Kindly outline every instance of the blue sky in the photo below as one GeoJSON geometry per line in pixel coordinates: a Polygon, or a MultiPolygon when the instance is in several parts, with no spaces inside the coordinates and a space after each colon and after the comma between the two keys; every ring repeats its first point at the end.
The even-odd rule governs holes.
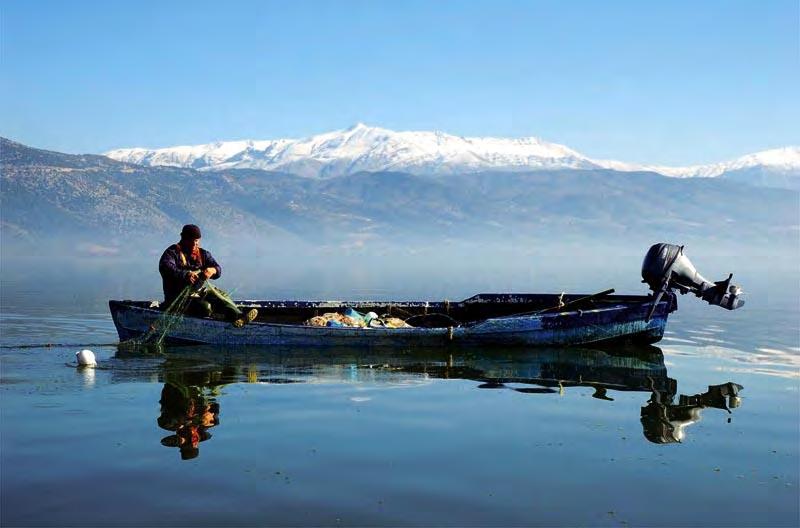
{"type": "Polygon", "coordinates": [[[7,0],[0,4],[0,135],[34,146],[69,152],[101,152],[115,147],[138,146],[154,147],[248,138],[302,137],[363,122],[397,130],[441,130],[458,135],[535,136],[567,145],[593,157],[652,163],[683,164],[717,161],[768,148],[800,144],[800,11],[797,0],[741,1],[487,1],[143,2],[37,1],[7,0]]]}

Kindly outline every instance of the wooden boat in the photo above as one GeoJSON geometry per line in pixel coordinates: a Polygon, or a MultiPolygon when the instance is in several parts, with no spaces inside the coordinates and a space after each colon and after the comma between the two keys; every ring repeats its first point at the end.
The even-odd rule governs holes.
{"type": "MultiPolygon", "coordinates": [[[[673,294],[664,296],[654,305],[654,296],[611,295],[609,290],[593,295],[511,294],[479,294],[459,302],[403,301],[358,301],[348,302],[326,301],[236,301],[240,306],[258,308],[259,318],[241,328],[235,328],[229,322],[208,318],[184,317],[171,326],[165,336],[165,343],[172,344],[329,346],[333,347],[412,346],[438,346],[452,344],[548,346],[569,346],[593,343],[624,342],[647,344],[659,341],[663,336],[668,316],[677,306],[673,294]],[[400,317],[414,324],[412,328],[355,327],[321,327],[304,325],[308,319],[326,312],[340,312],[348,308],[400,317]]],[[[155,302],[111,300],[109,304],[113,320],[122,341],[138,338],[158,330],[163,313],[155,302]]]]}
{"type": "Polygon", "coordinates": [[[685,293],[691,292],[711,304],[730,310],[742,307],[741,289],[731,283],[732,274],[722,281],[710,282],[700,275],[683,252],[683,246],[661,243],[650,247],[642,266],[642,277],[652,290],[650,295],[612,295],[613,289],[590,295],[516,294],[479,294],[459,302],[381,301],[238,301],[239,306],[258,309],[259,318],[239,329],[227,322],[210,318],[182,317],[166,324],[157,302],[109,301],[112,317],[122,341],[158,334],[169,344],[249,345],[348,347],[473,345],[572,346],[591,344],[627,342],[638,344],[652,344],[662,339],[669,314],[677,309],[675,290],[685,293]],[[370,312],[400,317],[413,324],[411,328],[360,327],[322,327],[305,325],[306,320],[326,312],[341,312],[349,308],[364,313],[370,312]]]}

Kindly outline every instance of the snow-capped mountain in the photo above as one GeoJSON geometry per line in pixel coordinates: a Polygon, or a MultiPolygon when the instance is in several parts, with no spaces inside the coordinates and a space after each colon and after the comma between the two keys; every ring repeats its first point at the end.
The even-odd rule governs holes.
{"type": "Polygon", "coordinates": [[[461,137],[438,132],[399,132],[358,124],[350,128],[297,140],[235,141],[193,146],[183,146],[151,150],[138,148],[114,150],[106,153],[108,157],[125,162],[153,166],[158,165],[187,167],[202,169],[248,168],[285,171],[307,176],[330,177],[362,171],[378,171],[395,170],[419,174],[469,172],[491,169],[539,169],[568,168],[587,169],[601,167],[581,154],[562,145],[546,142],[534,137],[515,139],[461,137]]]}
{"type": "Polygon", "coordinates": [[[687,166],[683,167],[673,167],[658,165],[643,165],[629,164],[612,161],[596,161],[598,163],[617,170],[632,171],[638,171],[642,170],[656,172],[666,176],[677,177],[717,177],[729,172],[761,167],[784,171],[800,171],[800,147],[785,147],[750,154],[725,162],[713,164],[687,166]]]}
{"type": "Polygon", "coordinates": [[[278,248],[279,255],[283,247],[326,247],[335,252],[368,247],[382,255],[408,254],[409,248],[436,247],[451,241],[494,253],[485,248],[534,247],[538,252],[545,244],[619,247],[627,243],[642,247],[664,237],[690,244],[727,243],[775,248],[797,248],[799,194],[795,191],[747,186],[717,178],[668,178],[652,173],[588,170],[477,172],[444,177],[382,171],[331,178],[307,178],[288,173],[247,170],[196,170],[188,168],[126,164],[103,156],[73,155],[33,148],[0,137],[0,238],[4,253],[15,254],[11,246],[35,253],[53,246],[68,252],[83,246],[89,254],[122,254],[135,238],[156,257],[162,249],[158,240],[170,240],[186,222],[199,223],[215,240],[228,240],[230,254],[242,255],[245,246],[278,248]]]}
{"type": "Polygon", "coordinates": [[[681,167],[634,164],[611,160],[592,159],[563,145],[547,142],[534,137],[523,138],[461,137],[440,132],[418,131],[399,132],[358,124],[347,129],[317,135],[302,139],[252,140],[220,142],[210,144],[152,149],[134,148],[114,150],[106,153],[108,157],[130,163],[152,166],[172,166],[211,170],[243,168],[283,171],[305,176],[332,177],[364,171],[399,171],[417,174],[445,174],[491,170],[592,169],[610,169],[620,171],[650,171],[673,177],[719,177],[735,172],[741,179],[748,174],[767,183],[774,177],[796,181],[800,173],[800,147],[788,147],[760,152],[722,163],[681,167]]]}

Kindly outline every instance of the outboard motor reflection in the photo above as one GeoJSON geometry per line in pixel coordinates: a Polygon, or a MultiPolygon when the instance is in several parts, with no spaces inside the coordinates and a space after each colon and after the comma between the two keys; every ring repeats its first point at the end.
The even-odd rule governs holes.
{"type": "Polygon", "coordinates": [[[744,305],[744,301],[741,297],[742,291],[740,287],[731,283],[732,273],[725,280],[712,282],[701,276],[690,260],[683,253],[683,246],[663,243],[652,245],[645,257],[642,266],[642,273],[643,281],[649,285],[656,297],[649,318],[663,295],[672,290],[678,290],[682,295],[690,291],[710,304],[720,306],[729,310],[737,309],[744,305]]]}
{"type": "Polygon", "coordinates": [[[641,409],[641,423],[643,427],[644,436],[651,442],[660,444],[681,443],[685,438],[685,429],[689,426],[700,421],[702,410],[709,407],[725,410],[731,415],[731,410],[739,407],[741,400],[738,394],[743,388],[740,384],[728,382],[720,385],[711,385],[705,393],[689,396],[681,394],[677,404],[673,402],[674,394],[659,391],[654,387],[651,398],[646,406],[641,409]]]}

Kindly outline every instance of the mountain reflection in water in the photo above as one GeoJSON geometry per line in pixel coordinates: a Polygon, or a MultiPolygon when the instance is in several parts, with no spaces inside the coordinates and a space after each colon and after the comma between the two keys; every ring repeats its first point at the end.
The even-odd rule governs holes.
{"type": "Polygon", "coordinates": [[[291,383],[371,383],[382,385],[424,383],[433,379],[474,380],[477,389],[503,389],[525,394],[563,395],[571,387],[593,388],[592,398],[613,402],[615,390],[651,393],[640,410],[644,438],[656,444],[681,443],[686,436],[686,428],[700,420],[702,410],[709,407],[730,412],[742,403],[737,393],[744,387],[732,382],[709,386],[706,392],[689,396],[677,393],[677,381],[669,377],[661,350],[654,346],[608,350],[584,349],[539,349],[528,351],[493,350],[415,350],[356,352],[352,350],[318,351],[291,349],[192,347],[157,349],[156,353],[118,348],[112,375],[118,382],[157,377],[164,384],[161,394],[158,427],[174,433],[161,439],[162,446],[179,448],[182,460],[198,457],[200,444],[212,437],[210,429],[220,425],[221,387],[236,383],[284,384],[291,383]],[[143,366],[131,369],[130,364],[140,360],[143,366]]]}

